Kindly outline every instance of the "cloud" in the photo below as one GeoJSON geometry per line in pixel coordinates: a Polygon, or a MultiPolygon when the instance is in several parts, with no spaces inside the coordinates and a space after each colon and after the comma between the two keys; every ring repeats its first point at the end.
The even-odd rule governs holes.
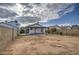
{"type": "Polygon", "coordinates": [[[41,19],[40,18],[29,16],[22,16],[18,17],[15,19],[26,24],[28,23],[32,23],[37,22],[41,19]],[[27,21],[27,22],[26,23],[26,21],[27,21]]]}
{"type": "Polygon", "coordinates": [[[16,14],[16,13],[10,10],[3,8],[0,7],[0,18],[5,18],[12,17],[18,14],[16,14]]]}
{"type": "MultiPolygon", "coordinates": [[[[64,4],[60,4],[56,3],[58,4],[54,3],[41,3],[33,4],[35,3],[31,4],[33,3],[29,4],[20,4],[24,7],[23,8],[22,14],[25,16],[32,16],[33,18],[33,16],[41,19],[40,20],[41,22],[46,22],[51,19],[55,19],[59,18],[65,14],[73,11],[74,9],[74,8],[73,4],[66,4],[68,3],[64,4]]],[[[38,20],[38,21],[39,21],[39,20],[38,20]]]]}
{"type": "Polygon", "coordinates": [[[62,10],[61,10],[58,12],[59,16],[63,16],[65,14],[73,11],[75,6],[69,5],[69,6],[65,8],[62,10]]]}
{"type": "Polygon", "coordinates": [[[0,4],[0,7],[6,7],[4,8],[6,9],[2,9],[0,8],[0,9],[4,11],[0,11],[0,17],[5,17],[3,18],[8,17],[5,15],[7,15],[11,17],[13,16],[13,17],[22,23],[30,23],[34,22],[32,23],[40,21],[42,22],[46,22],[51,19],[57,19],[66,14],[73,11],[74,9],[74,5],[69,3],[17,3],[19,4],[15,3],[17,4],[13,3],[3,3],[5,4],[0,4]],[[15,13],[17,14],[16,17],[14,17],[15,13]]]}

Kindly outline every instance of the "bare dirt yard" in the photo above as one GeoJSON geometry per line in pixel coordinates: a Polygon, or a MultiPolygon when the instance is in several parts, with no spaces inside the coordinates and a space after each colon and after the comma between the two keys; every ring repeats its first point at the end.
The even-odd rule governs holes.
{"type": "Polygon", "coordinates": [[[53,35],[31,35],[27,36],[19,36],[16,40],[9,44],[5,50],[6,51],[0,52],[0,54],[17,55],[74,55],[72,54],[78,55],[79,53],[79,37],[71,36],[67,36],[53,35]]]}

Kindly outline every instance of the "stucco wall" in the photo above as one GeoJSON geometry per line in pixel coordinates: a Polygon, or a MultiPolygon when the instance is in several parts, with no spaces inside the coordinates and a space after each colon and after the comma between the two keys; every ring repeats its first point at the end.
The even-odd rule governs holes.
{"type": "Polygon", "coordinates": [[[10,41],[16,38],[17,34],[16,30],[14,29],[9,28],[5,27],[0,27],[0,51],[4,49],[5,49],[5,48],[10,41]]]}

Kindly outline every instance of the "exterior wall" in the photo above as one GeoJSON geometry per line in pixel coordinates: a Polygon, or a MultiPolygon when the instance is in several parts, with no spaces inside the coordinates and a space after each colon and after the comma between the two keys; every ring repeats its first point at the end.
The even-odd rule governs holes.
{"type": "Polygon", "coordinates": [[[36,31],[36,33],[43,33],[43,28],[37,28],[36,31]],[[41,30],[42,30],[42,31],[41,32],[41,30]]]}
{"type": "Polygon", "coordinates": [[[41,33],[44,33],[44,29],[42,28],[32,28],[32,31],[29,27],[29,34],[41,33]]]}
{"type": "Polygon", "coordinates": [[[0,26],[0,51],[4,49],[5,49],[5,48],[11,40],[15,39],[17,35],[17,33],[16,29],[8,28],[9,27],[0,26]]]}
{"type": "Polygon", "coordinates": [[[42,33],[46,33],[46,31],[48,28],[43,26],[38,23],[36,23],[25,27],[24,29],[26,29],[25,32],[27,34],[35,34],[42,33]],[[30,31],[27,30],[28,28],[29,30],[30,31]],[[31,30],[31,28],[32,28],[32,29],[31,30]]]}
{"type": "Polygon", "coordinates": [[[33,27],[32,31],[29,27],[29,34],[31,34],[35,33],[35,29],[33,27]]]}

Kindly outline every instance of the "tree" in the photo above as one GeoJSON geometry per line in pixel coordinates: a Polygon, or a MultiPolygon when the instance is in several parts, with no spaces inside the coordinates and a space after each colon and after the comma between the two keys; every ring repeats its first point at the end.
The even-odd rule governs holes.
{"type": "Polygon", "coordinates": [[[21,34],[25,32],[22,28],[20,31],[21,34]]]}

